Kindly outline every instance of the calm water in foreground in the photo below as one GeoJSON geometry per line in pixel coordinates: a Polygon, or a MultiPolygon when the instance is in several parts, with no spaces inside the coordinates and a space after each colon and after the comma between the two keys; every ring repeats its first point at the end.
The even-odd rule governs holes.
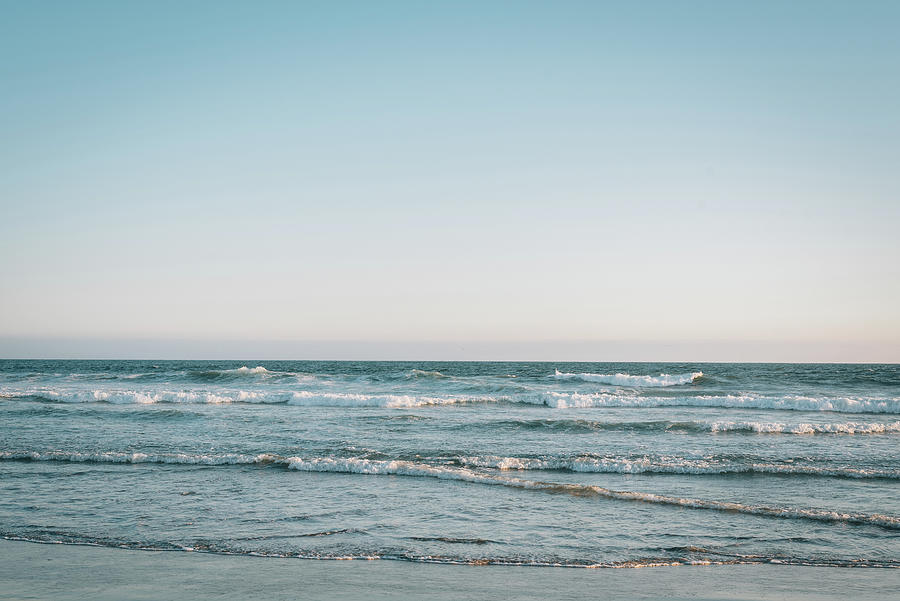
{"type": "Polygon", "coordinates": [[[317,559],[374,558],[419,562],[581,567],[755,563],[900,568],[900,365],[814,365],[523,363],[0,361],[0,536],[10,539],[144,549],[317,559]]]}

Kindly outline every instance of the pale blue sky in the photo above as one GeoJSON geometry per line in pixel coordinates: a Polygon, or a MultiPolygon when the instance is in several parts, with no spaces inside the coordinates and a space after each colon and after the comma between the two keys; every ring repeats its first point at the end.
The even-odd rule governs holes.
{"type": "Polygon", "coordinates": [[[900,2],[244,2],[0,2],[0,355],[219,355],[224,341],[255,356],[544,359],[900,360],[900,2]]]}

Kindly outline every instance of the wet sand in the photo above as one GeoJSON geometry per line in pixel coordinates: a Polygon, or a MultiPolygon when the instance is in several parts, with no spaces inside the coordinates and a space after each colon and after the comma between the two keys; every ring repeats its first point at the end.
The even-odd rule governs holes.
{"type": "Polygon", "coordinates": [[[0,540],[0,600],[48,599],[145,600],[158,599],[325,599],[358,600],[449,599],[635,599],[780,600],[895,599],[900,587],[900,570],[869,568],[832,568],[759,565],[668,567],[632,569],[591,569],[438,565],[391,561],[319,561],[177,552],[157,552],[0,540]]]}

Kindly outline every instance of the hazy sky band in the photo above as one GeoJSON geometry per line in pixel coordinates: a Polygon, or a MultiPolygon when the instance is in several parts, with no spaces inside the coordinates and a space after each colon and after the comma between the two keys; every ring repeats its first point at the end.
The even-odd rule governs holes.
{"type": "Polygon", "coordinates": [[[0,45],[0,338],[10,339],[205,340],[284,341],[445,341],[509,349],[539,341],[631,341],[654,359],[670,345],[709,340],[722,345],[797,343],[797,361],[813,357],[820,345],[838,360],[900,361],[900,183],[895,166],[900,163],[900,5],[894,2],[702,3],[390,3],[233,3],[1,3],[0,45]]]}
{"type": "Polygon", "coordinates": [[[629,362],[669,362],[681,364],[712,362],[751,363],[891,363],[898,351],[896,343],[860,343],[809,341],[672,341],[560,340],[529,341],[319,340],[293,341],[288,340],[158,339],[30,338],[0,338],[0,358],[29,359],[64,359],[195,360],[236,360],[248,362],[283,360],[392,361],[448,361],[629,362]]]}

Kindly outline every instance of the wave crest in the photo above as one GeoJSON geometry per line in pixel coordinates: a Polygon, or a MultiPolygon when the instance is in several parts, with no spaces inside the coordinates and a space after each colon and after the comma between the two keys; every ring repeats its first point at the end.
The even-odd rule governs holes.
{"type": "Polygon", "coordinates": [[[33,399],[56,403],[98,403],[121,404],[231,404],[238,403],[261,404],[286,404],[304,406],[410,408],[430,406],[499,402],[496,397],[466,396],[462,395],[430,396],[410,394],[379,394],[278,390],[269,391],[223,390],[214,392],[197,390],[176,391],[170,390],[147,391],[106,389],[62,391],[42,389],[11,393],[3,393],[0,397],[7,398],[33,399]]]}
{"type": "Polygon", "coordinates": [[[679,457],[596,457],[582,456],[570,458],[549,458],[478,456],[474,457],[460,457],[456,460],[465,467],[490,468],[506,471],[568,471],[585,473],[658,474],[720,475],[735,474],[774,474],[816,476],[865,479],[872,478],[900,479],[900,470],[871,469],[843,466],[839,467],[826,467],[780,463],[743,463],[710,459],[694,459],[679,457]]]}
{"type": "Polygon", "coordinates": [[[409,408],[431,406],[498,402],[494,397],[437,396],[402,395],[392,394],[334,393],[327,393],[304,391],[295,392],[287,404],[306,406],[351,407],[409,408]]]}
{"type": "Polygon", "coordinates": [[[287,458],[289,469],[313,472],[329,472],[374,475],[391,475],[438,478],[485,484],[568,494],[581,497],[596,496],[609,499],[719,511],[741,513],[766,517],[809,520],[821,522],[842,523],[877,526],[900,531],[900,517],[880,514],[853,513],[827,510],[753,505],[731,502],[675,497],[642,492],[614,490],[594,485],[545,482],[478,473],[470,469],[428,465],[409,461],[324,458],[305,459],[298,457],[287,458]]]}
{"type": "Polygon", "coordinates": [[[697,372],[671,375],[667,374],[661,374],[657,376],[621,374],[563,373],[556,369],[554,376],[558,380],[574,380],[606,384],[618,386],[639,387],[664,387],[688,384],[704,376],[703,372],[697,372]]]}
{"type": "Polygon", "coordinates": [[[812,423],[787,424],[783,423],[761,422],[715,422],[708,425],[708,431],[714,433],[745,432],[763,434],[789,434],[802,435],[825,434],[845,434],[849,435],[864,434],[877,434],[900,433],[900,420],[890,423],[861,423],[855,422],[818,424],[812,423]]]}
{"type": "Polygon", "coordinates": [[[224,370],[224,373],[235,373],[243,375],[254,375],[271,373],[269,370],[262,366],[258,366],[253,368],[250,368],[246,366],[241,367],[236,369],[228,370],[224,370]]]}
{"type": "Polygon", "coordinates": [[[241,464],[280,465],[296,471],[373,475],[390,475],[434,478],[514,488],[569,494],[579,497],[599,497],[613,500],[630,501],[716,511],[733,512],[776,518],[801,519],[823,522],[877,526],[900,531],[900,517],[885,515],[836,511],[824,509],[813,509],[744,504],[740,503],[677,497],[644,492],[614,490],[594,485],[531,480],[475,471],[469,468],[446,465],[433,465],[403,460],[374,460],[358,458],[314,457],[283,457],[275,454],[210,456],[181,454],[157,455],[138,453],[69,453],[54,451],[49,453],[29,452],[0,452],[0,459],[19,460],[125,463],[174,463],[216,465],[241,464]]]}
{"type": "Polygon", "coordinates": [[[586,393],[550,392],[544,394],[542,401],[547,406],[560,409],[577,408],[632,407],[638,408],[681,407],[697,407],[806,411],[828,411],[846,413],[884,413],[893,414],[900,413],[900,399],[864,398],[819,398],[790,395],[782,397],[769,397],[746,395],[711,395],[660,397],[628,396],[608,393],[586,393]]]}

